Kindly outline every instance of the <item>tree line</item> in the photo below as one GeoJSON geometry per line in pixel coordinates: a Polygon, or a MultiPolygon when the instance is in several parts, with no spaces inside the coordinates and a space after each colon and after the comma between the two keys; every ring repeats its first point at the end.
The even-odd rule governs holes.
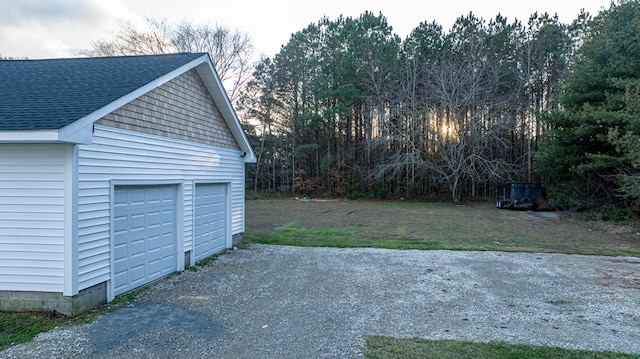
{"type": "Polygon", "coordinates": [[[435,198],[447,196],[455,202],[474,197],[492,197],[495,186],[507,182],[543,182],[549,190],[549,200],[558,208],[580,210],[619,206],[640,210],[640,138],[640,2],[620,0],[593,17],[582,11],[571,24],[562,24],[555,15],[533,13],[526,23],[511,21],[499,15],[487,22],[471,13],[460,17],[448,32],[435,22],[420,23],[404,41],[395,35],[383,15],[366,12],[357,17],[324,18],[293,35],[276,56],[259,61],[240,105],[249,117],[258,121],[250,134],[261,161],[249,174],[254,192],[289,192],[317,196],[435,198]]]}
{"type": "Polygon", "coordinates": [[[533,14],[527,23],[511,22],[499,15],[487,22],[470,13],[459,18],[448,32],[435,22],[419,24],[404,41],[395,35],[383,15],[366,12],[357,18],[343,17],[333,20],[325,18],[296,33],[274,58],[265,58],[257,65],[242,102],[242,109],[259,121],[252,136],[260,161],[250,176],[255,191],[290,191],[318,196],[368,197],[388,195],[425,198],[446,195],[456,202],[468,197],[489,197],[497,184],[510,181],[541,181],[533,155],[546,128],[539,115],[559,108],[553,95],[564,73],[570,64],[575,42],[582,37],[580,30],[589,17],[585,13],[571,25],[561,24],[556,16],[533,14]]]}
{"type": "Polygon", "coordinates": [[[569,24],[561,23],[556,15],[533,13],[526,23],[498,16],[487,21],[470,13],[460,17],[448,31],[436,22],[421,22],[404,40],[395,34],[383,14],[364,13],[357,17],[324,18],[293,34],[277,54],[249,65],[252,47],[246,35],[223,28],[185,23],[171,26],[161,21],[149,20],[150,29],[138,30],[126,25],[116,39],[96,41],[84,54],[93,56],[186,51],[209,51],[239,113],[258,157],[258,164],[248,167],[248,188],[254,192],[354,198],[448,198],[455,202],[471,198],[492,198],[495,186],[507,182],[542,182],[549,191],[550,202],[561,209],[586,209],[607,206],[637,207],[640,190],[638,168],[640,164],[639,116],[640,110],[640,9],[639,0],[619,0],[595,16],[582,12],[569,24]]]}

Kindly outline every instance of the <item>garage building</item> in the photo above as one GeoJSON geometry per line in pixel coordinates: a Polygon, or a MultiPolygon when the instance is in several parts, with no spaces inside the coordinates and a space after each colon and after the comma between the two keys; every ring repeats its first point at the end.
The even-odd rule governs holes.
{"type": "Polygon", "coordinates": [[[177,54],[119,57],[0,61],[0,162],[0,310],[52,310],[71,315],[90,309],[119,295],[194,264],[198,260],[220,252],[239,242],[244,231],[244,199],[245,165],[257,160],[208,54],[177,54]]]}

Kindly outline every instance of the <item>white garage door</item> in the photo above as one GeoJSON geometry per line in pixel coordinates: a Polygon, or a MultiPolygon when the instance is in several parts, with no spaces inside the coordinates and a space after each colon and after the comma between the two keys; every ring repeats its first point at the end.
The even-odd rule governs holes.
{"type": "Polygon", "coordinates": [[[226,239],[226,185],[222,184],[197,184],[195,192],[195,219],[194,250],[194,257],[196,261],[202,259],[219,252],[225,249],[226,239]]]}
{"type": "Polygon", "coordinates": [[[121,294],[169,274],[176,272],[177,268],[177,239],[176,208],[177,188],[173,186],[116,186],[114,193],[114,289],[115,295],[121,294]]]}

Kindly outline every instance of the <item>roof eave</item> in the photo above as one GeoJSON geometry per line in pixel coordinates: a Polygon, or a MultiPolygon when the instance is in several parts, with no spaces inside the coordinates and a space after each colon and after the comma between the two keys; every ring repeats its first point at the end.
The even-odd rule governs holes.
{"type": "Polygon", "coordinates": [[[61,142],[65,143],[86,144],[90,144],[92,139],[92,125],[87,128],[83,128],[73,133],[67,133],[61,130],[55,129],[33,130],[14,130],[0,131],[0,143],[56,143],[61,142]]]}

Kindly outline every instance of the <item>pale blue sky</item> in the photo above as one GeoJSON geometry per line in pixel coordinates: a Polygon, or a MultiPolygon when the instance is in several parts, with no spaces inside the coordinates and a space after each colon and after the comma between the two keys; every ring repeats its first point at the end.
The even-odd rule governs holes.
{"type": "Polygon", "coordinates": [[[313,2],[289,0],[254,1],[244,0],[18,0],[0,0],[0,55],[5,56],[36,58],[73,57],[78,49],[87,48],[92,40],[112,36],[123,21],[140,21],[146,17],[164,18],[171,22],[186,20],[196,23],[220,24],[226,27],[247,32],[252,39],[257,52],[272,56],[289,40],[290,35],[317,21],[325,15],[332,19],[340,15],[356,17],[366,11],[383,14],[396,34],[403,38],[422,21],[435,21],[448,30],[456,18],[471,12],[487,20],[500,13],[511,21],[516,18],[525,23],[533,12],[558,14],[562,22],[569,23],[574,19],[582,7],[594,15],[603,7],[609,8],[610,0],[591,0],[571,1],[549,0],[526,1],[488,0],[482,1],[460,0],[429,1],[401,0],[318,0],[313,2]]]}

